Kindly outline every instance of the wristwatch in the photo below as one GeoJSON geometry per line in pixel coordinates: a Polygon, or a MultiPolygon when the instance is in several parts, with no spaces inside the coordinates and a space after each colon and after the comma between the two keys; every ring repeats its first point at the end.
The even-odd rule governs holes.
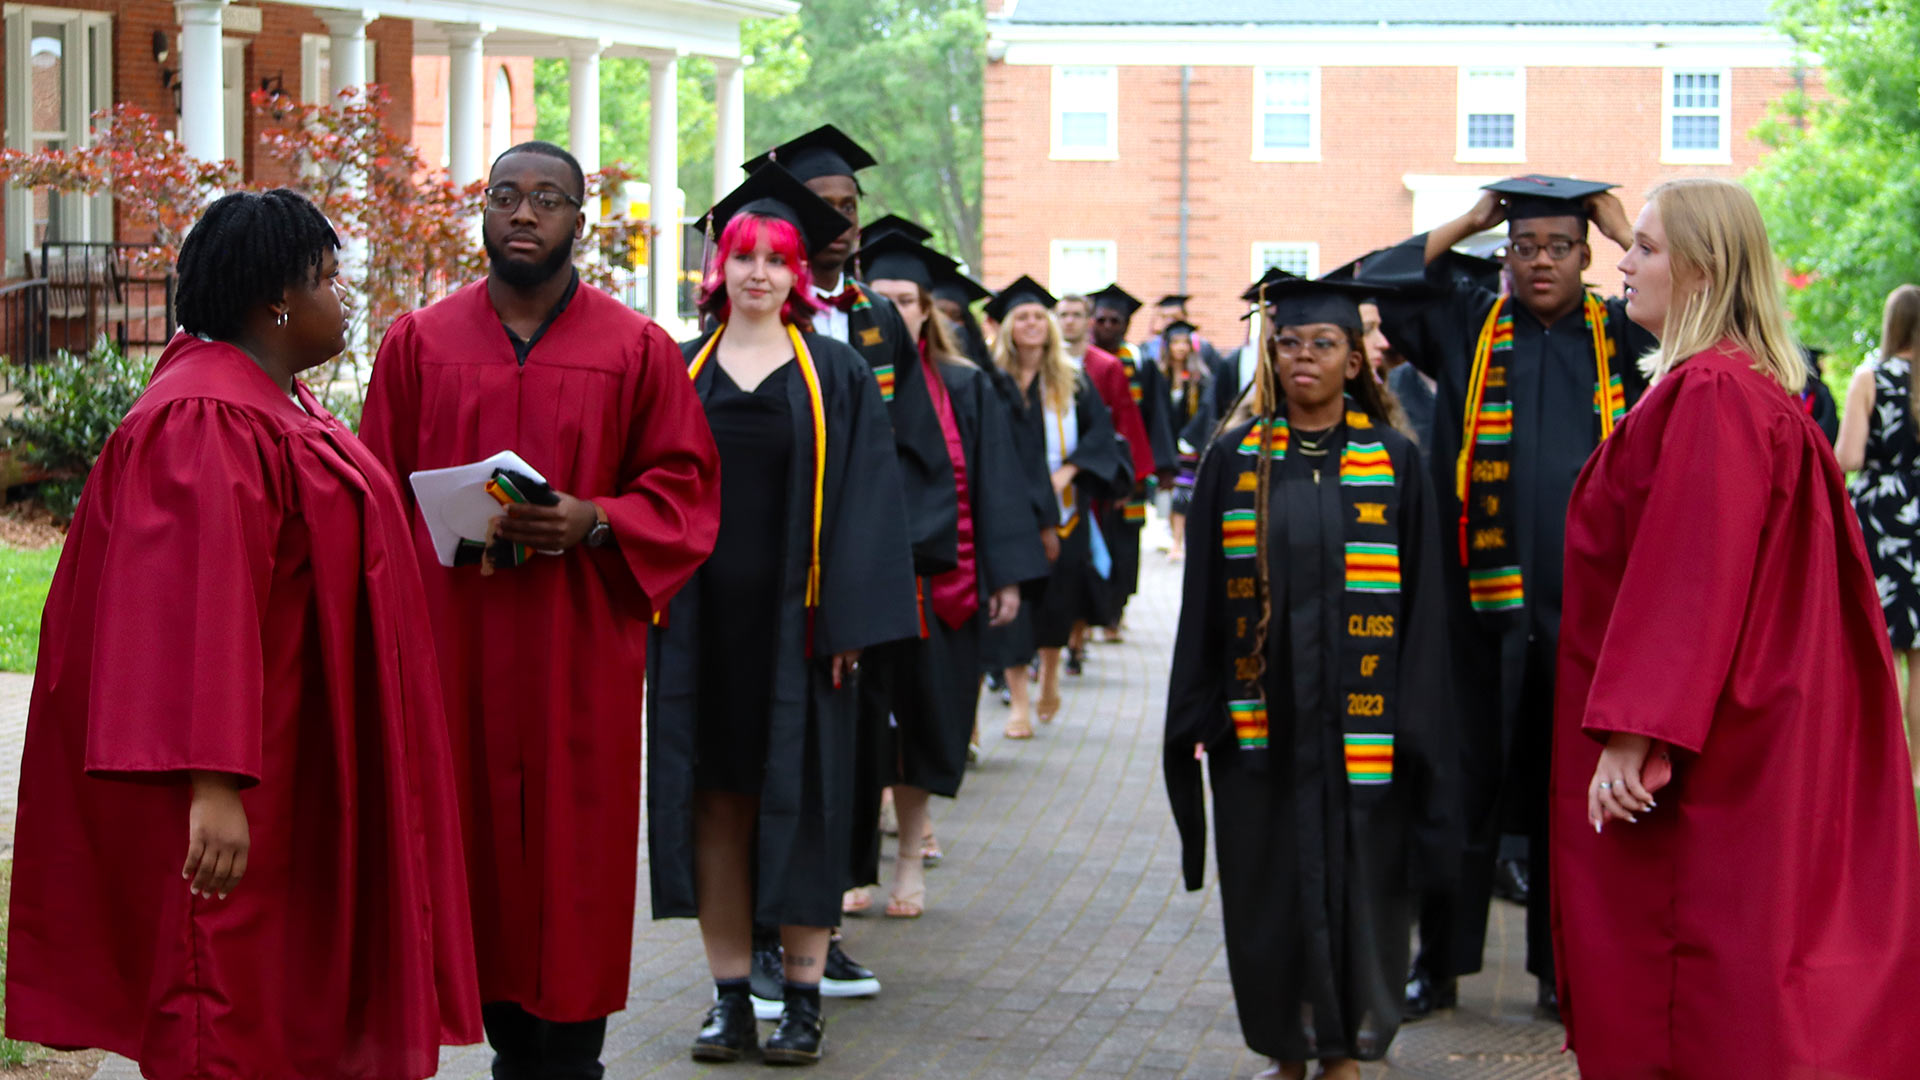
{"type": "Polygon", "coordinates": [[[585,538],[585,543],[588,547],[597,548],[605,546],[612,541],[612,532],[609,520],[605,509],[597,503],[593,503],[596,521],[585,538]]]}

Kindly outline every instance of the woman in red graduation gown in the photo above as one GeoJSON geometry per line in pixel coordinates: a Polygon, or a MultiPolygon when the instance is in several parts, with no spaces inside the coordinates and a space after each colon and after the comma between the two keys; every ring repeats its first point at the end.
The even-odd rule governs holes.
{"type": "Polygon", "coordinates": [[[1624,261],[1630,317],[1662,341],[1645,365],[1658,380],[1584,469],[1569,515],[1552,796],[1553,920],[1562,1013],[1584,1077],[1608,1079],[1754,1077],[1890,1080],[1920,1076],[1920,855],[1895,675],[1873,577],[1832,449],[1795,398],[1807,371],[1788,335],[1775,265],[1758,210],[1745,190],[1724,181],[1681,180],[1654,190],[1624,261]]]}
{"type": "Polygon", "coordinates": [[[293,378],[344,348],[335,235],[319,211],[295,193],[233,194],[216,202],[188,236],[179,262],[180,333],[89,477],[47,604],[23,761],[8,950],[7,1035],[60,1047],[101,1047],[135,1059],[148,1078],[422,1078],[436,1072],[438,1045],[479,1038],[477,989],[452,775],[423,595],[396,486],[370,453],[293,378]]]}

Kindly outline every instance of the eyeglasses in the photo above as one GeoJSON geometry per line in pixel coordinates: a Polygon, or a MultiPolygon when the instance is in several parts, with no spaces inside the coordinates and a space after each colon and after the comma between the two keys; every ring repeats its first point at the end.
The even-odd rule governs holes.
{"type": "Polygon", "coordinates": [[[564,193],[548,189],[539,189],[529,192],[523,192],[518,188],[502,185],[485,189],[484,196],[487,209],[495,213],[508,214],[517,210],[524,200],[531,200],[536,210],[544,214],[557,214],[570,205],[576,208],[583,206],[582,201],[564,193]]]}
{"type": "Polygon", "coordinates": [[[1555,239],[1543,246],[1529,240],[1517,240],[1512,242],[1511,251],[1522,260],[1531,260],[1544,250],[1554,262],[1566,259],[1581,243],[1564,239],[1555,239]]]}
{"type": "Polygon", "coordinates": [[[1344,354],[1351,347],[1347,341],[1327,336],[1317,336],[1310,340],[1288,334],[1276,339],[1275,344],[1281,354],[1290,356],[1298,355],[1304,351],[1309,351],[1316,357],[1322,359],[1330,359],[1344,354]]]}

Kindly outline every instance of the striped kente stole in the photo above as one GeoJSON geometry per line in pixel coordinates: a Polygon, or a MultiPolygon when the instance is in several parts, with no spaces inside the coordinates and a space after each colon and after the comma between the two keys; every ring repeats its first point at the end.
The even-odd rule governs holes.
{"type": "MultiPolygon", "coordinates": [[[[1339,602],[1341,618],[1339,706],[1349,783],[1376,786],[1391,783],[1396,709],[1397,641],[1401,619],[1398,487],[1393,463],[1371,417],[1350,406],[1339,467],[1342,508],[1343,578],[1339,602]]],[[[1254,652],[1263,596],[1256,568],[1258,465],[1263,446],[1277,468],[1286,459],[1293,440],[1285,416],[1241,428],[1231,460],[1235,480],[1221,516],[1221,543],[1226,562],[1225,614],[1232,645],[1228,649],[1229,710],[1239,752],[1258,767],[1264,767],[1271,750],[1264,660],[1254,652]]],[[[1269,641],[1284,641],[1288,624],[1285,611],[1275,610],[1269,622],[1269,641]]],[[[1273,575],[1287,572],[1283,545],[1268,551],[1273,575]]],[[[1289,506],[1289,513],[1314,509],[1289,506]]]]}
{"type": "MultiPolygon", "coordinates": [[[[1461,506],[1458,536],[1463,567],[1467,569],[1470,603],[1476,612],[1490,615],[1520,611],[1525,605],[1524,584],[1511,512],[1513,405],[1508,386],[1515,328],[1507,296],[1497,299],[1479,334],[1469,377],[1455,487],[1461,506]]],[[[1583,301],[1586,326],[1591,336],[1596,366],[1596,381],[1593,401],[1601,441],[1606,439],[1626,412],[1625,390],[1619,374],[1613,370],[1615,351],[1605,303],[1589,291],[1583,301]]],[[[1570,418],[1543,418],[1542,423],[1561,423],[1570,418]]]]}
{"type": "MultiPolygon", "coordinates": [[[[1144,529],[1147,517],[1147,508],[1154,477],[1150,475],[1137,478],[1133,488],[1122,505],[1124,522],[1129,528],[1144,529]]],[[[1137,407],[1144,402],[1144,389],[1141,378],[1139,354],[1132,344],[1123,342],[1116,354],[1121,362],[1127,378],[1130,397],[1137,407]]]]}

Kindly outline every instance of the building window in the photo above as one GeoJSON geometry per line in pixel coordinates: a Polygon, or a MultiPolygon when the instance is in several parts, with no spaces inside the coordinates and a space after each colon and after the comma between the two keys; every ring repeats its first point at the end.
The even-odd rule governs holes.
{"type": "Polygon", "coordinates": [[[1318,244],[1311,242],[1256,242],[1252,247],[1252,265],[1251,278],[1256,280],[1275,267],[1300,277],[1312,278],[1318,276],[1318,244]]]}
{"type": "Polygon", "coordinates": [[[1523,68],[1459,68],[1458,161],[1518,162],[1525,160],[1525,80],[1523,68]]]}
{"type": "Polygon", "coordinates": [[[1319,161],[1320,121],[1320,74],[1318,68],[1254,68],[1254,102],[1253,159],[1263,161],[1319,161]]]}
{"type": "Polygon", "coordinates": [[[1115,67],[1064,66],[1052,68],[1052,157],[1056,159],[1114,159],[1118,158],[1117,139],[1118,79],[1115,67]]]}
{"type": "MultiPolygon", "coordinates": [[[[330,36],[325,34],[303,34],[302,40],[301,101],[312,104],[330,104],[332,97],[331,89],[330,36]]],[[[377,82],[376,42],[367,40],[365,68],[369,82],[377,82]]]]}
{"type": "Polygon", "coordinates": [[[1055,240],[1051,242],[1048,285],[1057,295],[1084,294],[1104,287],[1117,279],[1115,242],[1088,240],[1055,240]]]}
{"type": "MultiPolygon", "coordinates": [[[[6,146],[28,153],[46,149],[75,149],[92,141],[90,116],[112,104],[112,19],[107,14],[68,9],[7,6],[5,15],[6,83],[5,88],[6,146]]],[[[4,197],[8,272],[21,267],[21,256],[46,241],[102,241],[113,237],[111,197],[58,194],[46,189],[23,191],[8,186],[4,197]]]]}
{"type": "Polygon", "coordinates": [[[1665,73],[1663,103],[1663,161],[1679,163],[1730,163],[1729,108],[1730,71],[1724,70],[1670,70],[1665,73]]]}

